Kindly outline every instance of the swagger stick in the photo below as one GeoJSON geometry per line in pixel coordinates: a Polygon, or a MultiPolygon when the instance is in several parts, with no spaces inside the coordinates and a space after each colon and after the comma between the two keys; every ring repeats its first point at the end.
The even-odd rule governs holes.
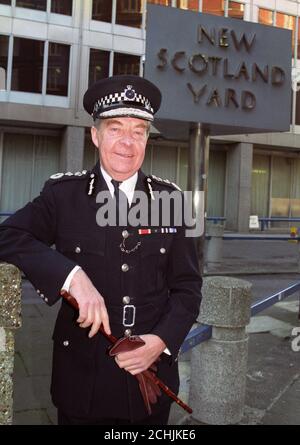
{"type": "MultiPolygon", "coordinates": [[[[193,412],[191,408],[180,399],[176,395],[171,389],[161,381],[158,377],[147,370],[146,370],[141,373],[146,379],[151,380],[155,384],[160,387],[163,392],[168,396],[174,400],[179,406],[185,410],[190,414],[193,412]]],[[[62,290],[61,293],[62,297],[66,299],[72,307],[73,307],[77,310],[79,309],[78,304],[74,297],[73,297],[66,291],[62,290]]],[[[101,334],[103,335],[113,344],[117,343],[117,338],[112,335],[107,334],[101,324],[100,329],[101,334]]]]}

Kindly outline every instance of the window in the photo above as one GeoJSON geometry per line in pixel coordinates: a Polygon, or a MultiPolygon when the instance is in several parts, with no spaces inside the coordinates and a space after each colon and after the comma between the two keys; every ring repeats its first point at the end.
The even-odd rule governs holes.
{"type": "Polygon", "coordinates": [[[202,12],[207,13],[213,14],[215,15],[224,16],[225,9],[224,6],[225,1],[223,0],[203,0],[202,11],[202,12]]]}
{"type": "Polygon", "coordinates": [[[70,50],[70,46],[68,45],[51,42],[49,44],[48,66],[47,81],[47,94],[52,95],[64,96],[68,96],[68,88],[69,68],[70,50]]]}
{"type": "Polygon", "coordinates": [[[0,0],[0,4],[2,4],[11,6],[11,0],[0,0]]]}
{"type": "Polygon", "coordinates": [[[259,14],[258,19],[259,23],[266,25],[270,25],[270,26],[274,24],[274,11],[261,8],[259,8],[259,14]]]}
{"type": "Polygon", "coordinates": [[[116,75],[126,74],[135,75],[139,75],[140,67],[140,58],[139,56],[131,55],[120,53],[115,53],[114,56],[114,65],[113,74],[116,75]]]}
{"type": "Polygon", "coordinates": [[[177,0],[177,7],[183,9],[191,10],[195,11],[199,11],[199,0],[177,0]]]}
{"type": "Polygon", "coordinates": [[[38,195],[43,186],[44,182],[48,179],[50,175],[58,171],[59,167],[60,143],[60,137],[4,133],[3,148],[3,157],[1,181],[0,212],[14,212],[38,195]]]}
{"type": "Polygon", "coordinates": [[[142,0],[117,0],[116,23],[118,24],[128,26],[140,28],[142,21],[142,0]]]}
{"type": "Polygon", "coordinates": [[[51,11],[52,13],[61,14],[65,15],[72,16],[72,14],[73,0],[51,0],[51,11]]]}
{"type": "Polygon", "coordinates": [[[16,6],[19,7],[26,8],[43,11],[46,11],[47,4],[47,0],[16,0],[16,6]]]}
{"type": "Polygon", "coordinates": [[[0,90],[5,90],[7,87],[7,83],[6,85],[7,79],[7,73],[8,53],[9,38],[8,36],[0,35],[0,90]]]}
{"type": "Polygon", "coordinates": [[[294,50],[295,42],[295,33],[296,21],[296,17],[278,12],[276,14],[276,26],[283,28],[292,30],[292,50],[294,50]]]}
{"type": "Polygon", "coordinates": [[[171,6],[172,4],[172,0],[148,0],[147,3],[153,4],[157,4],[167,6],[171,6]]]}
{"type": "Polygon", "coordinates": [[[270,158],[269,156],[254,154],[253,158],[252,175],[251,200],[251,212],[253,215],[257,215],[261,217],[269,217],[269,184],[271,175],[270,170],[270,158]]]}
{"type": "Polygon", "coordinates": [[[297,57],[299,60],[300,56],[300,18],[298,18],[298,29],[297,44],[297,57]]]}
{"type": "Polygon", "coordinates": [[[229,1],[228,10],[228,17],[230,17],[238,19],[243,20],[244,16],[244,4],[237,2],[233,1],[229,1]]]}
{"type": "Polygon", "coordinates": [[[296,125],[300,125],[300,85],[298,82],[297,84],[296,101],[296,108],[295,123],[296,125]]]}
{"type": "Polygon", "coordinates": [[[43,62],[44,56],[44,42],[36,40],[19,38],[15,37],[14,40],[13,59],[12,78],[12,83],[11,90],[18,91],[36,93],[42,93],[42,87],[43,62]]]}
{"type": "Polygon", "coordinates": [[[93,0],[92,13],[92,19],[94,20],[107,22],[111,22],[112,20],[112,0],[93,0]]]}
{"type": "Polygon", "coordinates": [[[89,76],[89,86],[101,79],[109,76],[109,66],[110,54],[108,51],[104,51],[96,49],[90,49],[90,53],[89,76]]]}

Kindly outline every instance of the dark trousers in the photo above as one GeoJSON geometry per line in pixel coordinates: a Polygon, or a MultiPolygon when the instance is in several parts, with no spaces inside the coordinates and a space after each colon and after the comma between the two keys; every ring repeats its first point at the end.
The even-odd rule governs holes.
{"type": "Polygon", "coordinates": [[[129,420],[124,419],[102,418],[97,419],[89,418],[79,418],[70,416],[64,413],[58,409],[58,425],[167,425],[170,409],[169,405],[162,410],[161,410],[159,414],[152,415],[147,417],[146,418],[136,422],[132,422],[129,420]]]}

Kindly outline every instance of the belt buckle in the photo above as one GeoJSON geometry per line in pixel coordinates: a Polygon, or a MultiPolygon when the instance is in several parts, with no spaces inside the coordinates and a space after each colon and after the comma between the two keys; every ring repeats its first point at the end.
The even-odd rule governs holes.
{"type": "Polygon", "coordinates": [[[134,305],[125,305],[123,308],[123,326],[126,327],[130,327],[134,326],[135,322],[136,308],[134,305]],[[128,314],[128,310],[131,316],[132,320],[132,322],[127,321],[128,314]]]}

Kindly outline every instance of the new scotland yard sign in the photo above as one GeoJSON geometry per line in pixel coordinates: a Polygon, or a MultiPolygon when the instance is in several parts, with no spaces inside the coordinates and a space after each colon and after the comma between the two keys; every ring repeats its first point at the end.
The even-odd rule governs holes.
{"type": "Polygon", "coordinates": [[[190,122],[200,122],[209,128],[210,134],[229,134],[280,131],[288,131],[290,127],[291,101],[291,64],[292,58],[291,31],[249,22],[155,5],[147,5],[147,25],[145,77],[157,84],[161,90],[163,95],[162,106],[156,117],[173,121],[190,122]]]}

